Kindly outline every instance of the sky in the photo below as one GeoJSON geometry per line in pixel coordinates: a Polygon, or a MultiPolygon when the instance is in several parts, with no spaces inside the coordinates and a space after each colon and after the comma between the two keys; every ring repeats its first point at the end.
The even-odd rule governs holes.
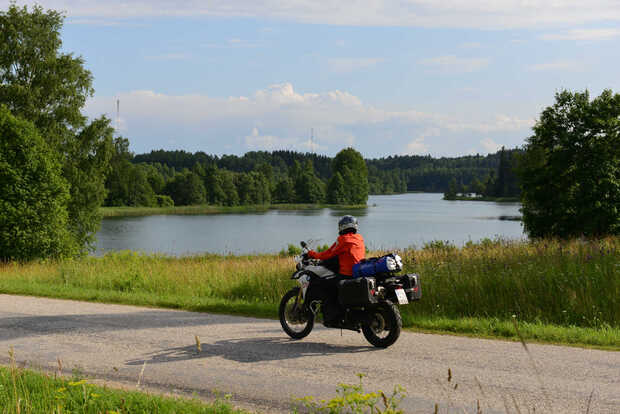
{"type": "MultiPolygon", "coordinates": [[[[86,68],[93,72],[95,93],[83,111],[92,118],[107,114],[119,134],[129,139],[132,152],[143,153],[159,149],[240,155],[249,151],[285,149],[333,156],[344,147],[354,147],[367,158],[406,155],[456,156],[493,153],[503,146],[513,148],[524,144],[543,108],[553,104],[555,92],[588,90],[596,97],[605,89],[620,92],[620,0],[251,0],[97,0],[39,0],[37,5],[66,12],[62,50],[84,58],[86,68]]],[[[32,6],[35,2],[18,0],[16,4],[32,6]]],[[[1,9],[6,10],[10,2],[0,0],[1,9]]]]}

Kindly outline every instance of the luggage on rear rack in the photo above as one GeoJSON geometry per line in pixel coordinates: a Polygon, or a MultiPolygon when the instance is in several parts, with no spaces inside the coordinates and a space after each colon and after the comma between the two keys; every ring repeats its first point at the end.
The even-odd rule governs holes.
{"type": "Polygon", "coordinates": [[[420,276],[416,274],[407,274],[402,276],[397,277],[398,282],[402,285],[408,300],[412,301],[421,300],[421,295],[420,276]]]}
{"type": "Polygon", "coordinates": [[[391,253],[381,257],[364,259],[353,266],[353,278],[373,276],[381,274],[398,272],[402,270],[402,260],[399,255],[391,253]]]}
{"type": "Polygon", "coordinates": [[[338,299],[341,305],[346,306],[364,306],[378,303],[376,297],[374,296],[376,287],[376,279],[371,277],[360,277],[362,278],[357,278],[340,281],[338,285],[338,299]]]}

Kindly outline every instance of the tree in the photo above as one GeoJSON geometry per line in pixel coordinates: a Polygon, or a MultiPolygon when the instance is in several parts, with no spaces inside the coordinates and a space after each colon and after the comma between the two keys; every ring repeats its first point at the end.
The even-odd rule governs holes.
{"type": "Polygon", "coordinates": [[[365,161],[359,152],[352,148],[347,148],[340,151],[333,160],[332,169],[334,174],[338,173],[342,176],[347,194],[347,203],[354,204],[366,204],[368,197],[369,188],[368,179],[368,170],[365,161]]]}
{"type": "Polygon", "coordinates": [[[194,205],[206,203],[206,193],[203,182],[198,175],[186,169],[184,172],[179,173],[165,185],[165,194],[171,197],[175,205],[179,206],[184,205],[194,205]]]}
{"type": "Polygon", "coordinates": [[[300,203],[320,203],[324,201],[325,195],[324,183],[316,176],[312,162],[309,158],[304,164],[303,168],[296,162],[293,170],[295,183],[294,192],[296,196],[296,201],[300,203]]]}
{"type": "Polygon", "coordinates": [[[345,186],[344,180],[339,172],[336,172],[331,179],[328,184],[327,191],[327,202],[331,204],[345,204],[347,201],[347,192],[345,186]]]}
{"type": "Polygon", "coordinates": [[[289,178],[284,178],[279,181],[274,190],[273,199],[275,203],[293,203],[296,198],[294,186],[293,181],[289,178]]]}
{"type": "Polygon", "coordinates": [[[236,187],[234,183],[234,175],[232,172],[225,170],[219,170],[218,173],[219,179],[221,183],[221,186],[226,196],[225,205],[230,206],[234,206],[239,205],[239,195],[236,187]]]}
{"type": "Polygon", "coordinates": [[[93,94],[91,73],[85,69],[83,59],[61,51],[62,45],[60,34],[64,18],[61,13],[51,10],[45,12],[37,5],[30,12],[26,7],[20,8],[12,4],[5,13],[0,11],[0,100],[15,116],[32,122],[61,164],[62,175],[69,185],[68,229],[81,251],[91,246],[101,219],[99,208],[105,197],[104,180],[112,150],[112,130],[107,119],[103,117],[88,123],[86,117],[80,112],[87,98],[93,94]]]}
{"type": "Polygon", "coordinates": [[[442,197],[446,200],[456,200],[457,194],[457,185],[456,178],[452,178],[450,182],[448,190],[444,193],[444,197],[442,197]]]}
{"type": "Polygon", "coordinates": [[[222,175],[215,165],[206,168],[204,181],[207,192],[207,199],[208,203],[216,205],[222,205],[226,204],[227,197],[225,192],[223,188],[223,182],[222,175]]]}
{"type": "Polygon", "coordinates": [[[549,236],[564,237],[583,236],[595,237],[610,234],[620,234],[620,96],[607,89],[598,97],[591,101],[587,90],[583,93],[564,91],[556,94],[554,104],[543,111],[534,128],[534,135],[528,139],[519,167],[522,188],[523,218],[525,229],[531,237],[544,237],[549,236]]]}
{"type": "Polygon", "coordinates": [[[63,257],[75,252],[77,247],[71,238],[67,229],[69,192],[67,182],[61,177],[61,166],[54,154],[40,136],[32,123],[15,118],[5,106],[0,106],[0,261],[17,260],[25,261],[40,257],[63,257]]]}

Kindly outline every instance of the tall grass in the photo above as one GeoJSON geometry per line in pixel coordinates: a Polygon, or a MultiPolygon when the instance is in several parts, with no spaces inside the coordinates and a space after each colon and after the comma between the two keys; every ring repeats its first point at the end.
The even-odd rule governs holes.
{"type": "Polygon", "coordinates": [[[513,316],[522,321],[539,322],[587,327],[620,326],[620,237],[591,241],[578,240],[568,241],[550,240],[525,243],[500,240],[487,240],[477,244],[470,243],[460,250],[445,244],[431,244],[421,251],[406,250],[402,252],[408,271],[414,271],[422,275],[423,300],[415,307],[417,313],[447,317],[490,317],[509,318],[513,316]]]}
{"type": "Polygon", "coordinates": [[[82,378],[76,377],[68,379],[49,374],[37,372],[16,367],[14,363],[8,368],[0,367],[0,413],[13,414],[33,414],[46,413],[55,414],[78,413],[88,414],[111,413],[168,413],[209,414],[244,414],[244,411],[233,409],[226,401],[219,401],[210,404],[206,404],[197,400],[192,400],[164,397],[145,393],[117,390],[91,384],[82,378]]]}
{"type": "MultiPolygon", "coordinates": [[[[501,240],[488,240],[458,248],[442,242],[431,243],[421,249],[407,249],[400,251],[406,265],[405,271],[421,275],[423,298],[418,303],[401,308],[405,325],[439,329],[445,320],[460,321],[447,330],[476,332],[480,330],[492,334],[496,331],[501,335],[502,327],[513,318],[533,326],[544,324],[612,332],[612,341],[620,342],[620,237],[613,237],[594,241],[577,240],[569,241],[550,240],[535,242],[516,242],[501,240]]],[[[270,317],[276,317],[280,297],[295,283],[288,278],[294,269],[293,258],[274,255],[240,256],[206,255],[178,258],[121,251],[104,256],[54,262],[10,263],[0,265],[0,292],[25,294],[137,304],[270,317]]]]}

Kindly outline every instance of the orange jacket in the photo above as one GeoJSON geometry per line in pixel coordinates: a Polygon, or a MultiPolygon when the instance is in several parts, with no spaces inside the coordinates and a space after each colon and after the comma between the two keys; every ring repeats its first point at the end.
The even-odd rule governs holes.
{"type": "Polygon", "coordinates": [[[361,234],[353,233],[349,233],[339,236],[336,242],[327,250],[319,253],[312,251],[308,252],[309,257],[321,260],[326,260],[338,255],[339,263],[339,274],[352,276],[353,272],[352,269],[353,265],[357,263],[365,257],[365,247],[363,238],[361,234]]]}

